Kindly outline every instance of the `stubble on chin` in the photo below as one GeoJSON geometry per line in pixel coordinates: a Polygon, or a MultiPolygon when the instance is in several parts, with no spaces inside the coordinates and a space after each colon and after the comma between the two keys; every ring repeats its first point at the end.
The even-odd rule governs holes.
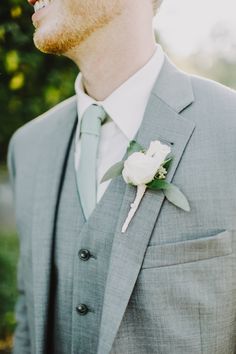
{"type": "MultiPolygon", "coordinates": [[[[66,32],[61,28],[60,31],[56,30],[53,32],[45,34],[40,34],[40,30],[36,30],[34,34],[34,43],[35,45],[41,52],[51,54],[61,55],[67,51],[75,45],[76,39],[74,35],[70,34],[70,36],[68,36],[66,32]]],[[[66,27],[65,30],[67,31],[66,27]]]]}
{"type": "MultiPolygon", "coordinates": [[[[83,22],[83,17],[81,17],[81,13],[76,16],[76,12],[69,22],[68,18],[58,20],[54,25],[53,23],[49,31],[44,30],[41,31],[40,27],[35,30],[34,37],[34,42],[36,47],[41,51],[45,53],[51,54],[62,55],[72,50],[76,47],[80,46],[80,44],[86,41],[92,34],[108,25],[113,19],[121,14],[121,10],[117,7],[114,12],[107,12],[105,11],[98,16],[93,16],[89,17],[87,14],[87,20],[83,22]],[[76,21],[79,24],[76,28],[76,21]]],[[[84,19],[86,16],[84,13],[84,19]]]]}

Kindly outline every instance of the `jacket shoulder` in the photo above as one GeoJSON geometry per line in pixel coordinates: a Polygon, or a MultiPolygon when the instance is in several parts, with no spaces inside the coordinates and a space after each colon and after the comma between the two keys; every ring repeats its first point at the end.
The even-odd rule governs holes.
{"type": "Polygon", "coordinates": [[[44,113],[28,122],[16,130],[10,139],[16,143],[21,142],[25,142],[29,140],[37,141],[37,137],[42,136],[47,133],[50,129],[54,129],[56,125],[60,124],[61,120],[67,115],[75,112],[76,108],[76,96],[73,96],[61,102],[44,113]]]}
{"type": "Polygon", "coordinates": [[[197,101],[205,102],[209,105],[213,105],[220,109],[228,107],[228,108],[232,108],[236,109],[236,91],[222,84],[212,80],[195,75],[190,75],[193,90],[196,102],[197,101]]]}

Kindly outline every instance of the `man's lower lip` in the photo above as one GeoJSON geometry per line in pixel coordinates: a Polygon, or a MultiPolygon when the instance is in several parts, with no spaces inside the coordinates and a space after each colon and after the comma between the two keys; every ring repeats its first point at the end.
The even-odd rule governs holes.
{"type": "Polygon", "coordinates": [[[32,16],[32,20],[35,25],[44,15],[45,15],[48,10],[48,8],[51,6],[49,5],[45,6],[47,7],[42,8],[34,13],[32,16]]]}

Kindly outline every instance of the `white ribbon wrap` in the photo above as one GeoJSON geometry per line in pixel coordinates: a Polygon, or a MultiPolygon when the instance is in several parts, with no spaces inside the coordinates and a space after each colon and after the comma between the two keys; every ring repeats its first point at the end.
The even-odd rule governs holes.
{"type": "Polygon", "coordinates": [[[122,233],[125,233],[129,224],[137,210],[142,199],[146,190],[147,186],[145,184],[141,184],[137,186],[137,190],[135,199],[133,203],[129,206],[131,207],[128,215],[122,227],[122,233]]]}

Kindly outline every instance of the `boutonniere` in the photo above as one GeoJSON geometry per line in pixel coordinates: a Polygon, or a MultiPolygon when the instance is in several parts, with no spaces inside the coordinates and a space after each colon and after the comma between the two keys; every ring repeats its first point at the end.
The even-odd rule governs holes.
{"type": "Polygon", "coordinates": [[[101,181],[101,183],[118,176],[122,175],[126,183],[137,187],[137,191],[135,199],[131,206],[129,213],[122,227],[122,234],[126,231],[129,224],[137,210],[142,199],[145,193],[146,189],[158,190],[162,190],[167,199],[176,206],[186,211],[190,211],[190,207],[187,199],[177,186],[172,183],[166,181],[167,174],[174,157],[170,155],[171,149],[169,145],[164,144],[157,140],[151,142],[149,147],[146,151],[140,144],[135,141],[131,141],[127,150],[127,154],[128,158],[124,161],[120,161],[114,165],[106,172],[101,181]]]}

